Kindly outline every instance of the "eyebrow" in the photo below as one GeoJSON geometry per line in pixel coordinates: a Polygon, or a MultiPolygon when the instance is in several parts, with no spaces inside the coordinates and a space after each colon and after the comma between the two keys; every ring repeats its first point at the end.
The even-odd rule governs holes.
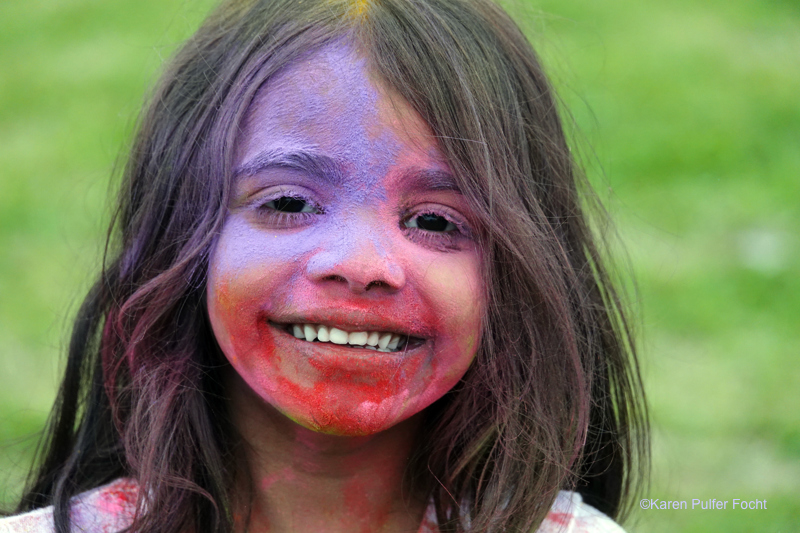
{"type": "Polygon", "coordinates": [[[344,179],[343,172],[340,165],[332,158],[306,149],[296,149],[288,150],[278,148],[261,153],[233,171],[233,180],[274,169],[287,169],[306,173],[322,179],[336,186],[342,185],[344,179]]]}
{"type": "MultiPolygon", "coordinates": [[[[345,182],[344,173],[340,164],[331,157],[306,149],[276,149],[262,152],[244,164],[234,169],[233,174],[234,181],[243,177],[250,176],[273,169],[287,169],[305,173],[318,177],[335,186],[340,186],[345,182]]],[[[455,178],[449,171],[413,167],[402,171],[401,178],[402,182],[408,187],[421,191],[450,191],[462,194],[455,178]]]]}
{"type": "Polygon", "coordinates": [[[451,191],[461,194],[461,190],[457,185],[455,177],[450,172],[436,169],[427,169],[414,167],[406,170],[402,174],[402,181],[412,188],[423,191],[451,191]]]}

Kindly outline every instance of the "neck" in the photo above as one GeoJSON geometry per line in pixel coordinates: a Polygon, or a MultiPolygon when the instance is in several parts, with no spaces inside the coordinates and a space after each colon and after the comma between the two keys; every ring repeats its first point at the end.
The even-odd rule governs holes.
{"type": "Polygon", "coordinates": [[[239,497],[234,500],[240,502],[234,516],[237,532],[260,533],[265,532],[274,533],[304,531],[373,533],[378,532],[417,532],[427,503],[404,491],[404,477],[420,417],[413,417],[383,432],[365,437],[346,437],[321,434],[295,424],[261,399],[236,374],[229,383],[234,423],[244,441],[246,477],[250,486],[240,484],[239,497]]]}

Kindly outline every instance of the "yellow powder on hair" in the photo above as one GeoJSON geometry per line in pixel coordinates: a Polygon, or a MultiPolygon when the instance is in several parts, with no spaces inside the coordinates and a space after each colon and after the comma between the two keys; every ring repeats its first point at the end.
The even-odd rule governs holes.
{"type": "Polygon", "coordinates": [[[371,4],[371,0],[352,0],[351,5],[349,10],[349,14],[354,17],[361,17],[366,15],[367,11],[371,4]]]}

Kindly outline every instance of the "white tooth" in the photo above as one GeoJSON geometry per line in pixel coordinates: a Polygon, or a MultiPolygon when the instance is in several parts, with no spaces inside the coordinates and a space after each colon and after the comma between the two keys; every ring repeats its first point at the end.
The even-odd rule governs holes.
{"type": "Polygon", "coordinates": [[[317,332],[315,327],[309,324],[305,324],[303,327],[305,338],[306,341],[310,342],[314,341],[317,337],[317,332]]]}
{"type": "Polygon", "coordinates": [[[370,350],[377,351],[377,348],[374,346],[367,345],[363,348],[370,350]]]}
{"type": "Polygon", "coordinates": [[[370,332],[367,339],[366,344],[373,347],[378,345],[380,334],[379,332],[370,332]]]}
{"type": "Polygon", "coordinates": [[[392,350],[382,348],[378,348],[377,351],[386,353],[390,353],[391,351],[392,350]]]}
{"type": "Polygon", "coordinates": [[[329,333],[330,342],[337,344],[347,344],[348,340],[348,333],[342,330],[332,327],[329,333]]]}
{"type": "Polygon", "coordinates": [[[380,349],[385,349],[388,345],[392,337],[392,333],[385,333],[381,335],[379,340],[378,345],[380,349]]]}
{"type": "Polygon", "coordinates": [[[327,342],[330,340],[328,327],[321,325],[318,328],[317,332],[318,340],[322,342],[327,342]]]}
{"type": "Polygon", "coordinates": [[[294,324],[292,328],[294,336],[299,339],[304,339],[304,335],[303,330],[300,325],[294,324]]]}
{"type": "Polygon", "coordinates": [[[396,350],[400,339],[400,336],[396,334],[393,334],[391,340],[387,346],[388,350],[396,350]]]}
{"type": "Polygon", "coordinates": [[[364,346],[367,342],[368,336],[368,332],[350,332],[347,339],[348,344],[353,345],[364,346]]]}

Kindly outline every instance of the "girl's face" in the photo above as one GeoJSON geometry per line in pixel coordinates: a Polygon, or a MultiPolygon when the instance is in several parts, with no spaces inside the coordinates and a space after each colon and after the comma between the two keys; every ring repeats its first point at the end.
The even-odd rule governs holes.
{"type": "Polygon", "coordinates": [[[469,368],[479,344],[484,304],[481,259],[472,236],[471,215],[430,130],[419,115],[371,74],[362,58],[349,46],[340,42],[290,66],[261,89],[249,110],[237,141],[232,199],[229,214],[210,261],[207,298],[209,315],[217,341],[233,367],[259,397],[298,424],[325,433],[355,436],[380,432],[424,409],[451,389],[469,368]]]}

